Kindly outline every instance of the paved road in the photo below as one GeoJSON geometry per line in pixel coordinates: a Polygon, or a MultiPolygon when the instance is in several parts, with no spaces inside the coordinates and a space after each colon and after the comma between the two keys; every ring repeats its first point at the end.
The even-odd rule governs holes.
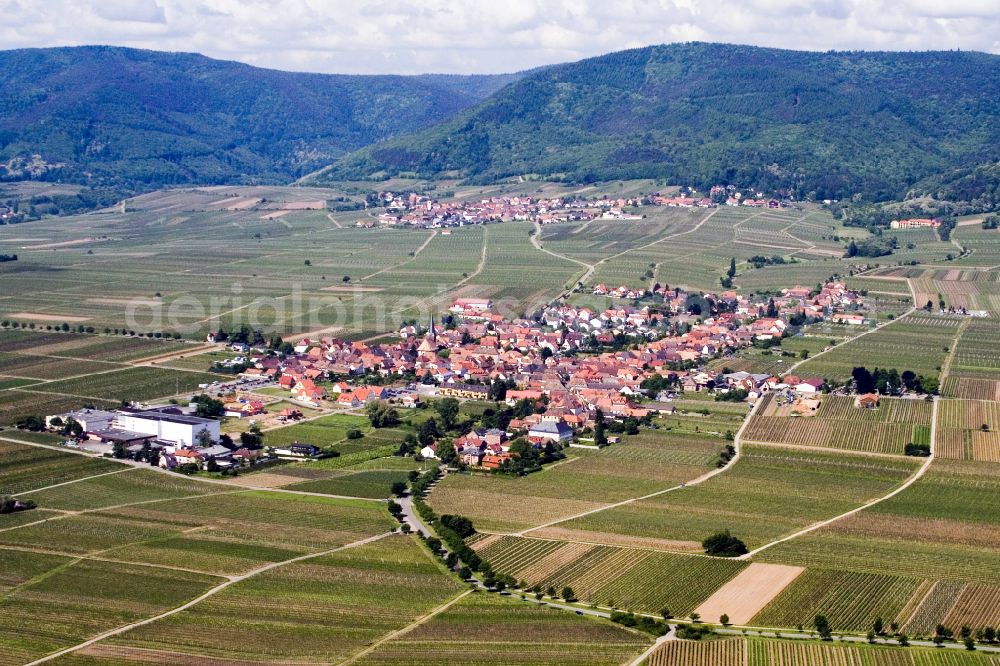
{"type": "Polygon", "coordinates": [[[427,537],[433,536],[432,532],[423,522],[415,510],[413,504],[412,497],[408,495],[395,500],[402,506],[402,514],[405,522],[408,523],[413,531],[427,537]]]}

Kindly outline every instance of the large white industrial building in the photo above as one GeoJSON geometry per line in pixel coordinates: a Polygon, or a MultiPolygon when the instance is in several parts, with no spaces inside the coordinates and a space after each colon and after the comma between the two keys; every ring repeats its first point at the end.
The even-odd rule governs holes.
{"type": "Polygon", "coordinates": [[[161,441],[174,443],[181,446],[188,446],[194,443],[202,430],[207,430],[213,441],[218,441],[220,437],[220,425],[219,420],[155,410],[138,410],[124,409],[119,411],[116,420],[117,427],[124,430],[152,435],[161,441]]]}

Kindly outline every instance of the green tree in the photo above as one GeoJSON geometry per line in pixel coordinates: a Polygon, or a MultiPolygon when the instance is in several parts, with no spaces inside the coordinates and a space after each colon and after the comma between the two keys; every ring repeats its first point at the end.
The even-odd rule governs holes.
{"type": "Polygon", "coordinates": [[[562,599],[568,602],[576,601],[576,596],[574,590],[568,585],[562,588],[561,595],[562,599]]]}
{"type": "Polygon", "coordinates": [[[240,441],[242,447],[252,450],[262,449],[264,436],[262,431],[257,423],[252,423],[249,427],[247,431],[240,434],[240,441]]]}
{"type": "Polygon", "coordinates": [[[445,398],[434,403],[434,408],[442,420],[442,424],[446,430],[450,430],[455,427],[456,420],[459,414],[460,404],[458,400],[454,398],[445,398]]]}
{"type": "Polygon", "coordinates": [[[706,554],[721,557],[737,557],[748,552],[746,545],[739,539],[731,535],[729,531],[725,530],[709,537],[701,542],[706,554]]]}
{"type": "Polygon", "coordinates": [[[441,433],[437,426],[436,422],[433,418],[429,418],[420,425],[418,436],[418,441],[422,446],[426,446],[434,442],[436,438],[440,437],[441,433]]]}
{"type": "Polygon", "coordinates": [[[594,439],[596,445],[600,448],[606,447],[608,443],[607,437],[605,432],[606,428],[605,420],[603,412],[599,409],[596,409],[595,416],[594,439]]]}
{"type": "Polygon", "coordinates": [[[196,433],[194,443],[200,448],[206,448],[212,446],[214,443],[211,433],[207,428],[203,428],[196,433]]]}
{"type": "Polygon", "coordinates": [[[819,614],[814,617],[814,625],[818,634],[822,640],[827,641],[832,640],[832,630],[828,620],[825,615],[819,614]]]}
{"type": "Polygon", "coordinates": [[[384,400],[379,399],[369,402],[366,406],[366,413],[371,423],[374,428],[389,428],[394,427],[399,424],[399,416],[397,410],[384,400]]]}

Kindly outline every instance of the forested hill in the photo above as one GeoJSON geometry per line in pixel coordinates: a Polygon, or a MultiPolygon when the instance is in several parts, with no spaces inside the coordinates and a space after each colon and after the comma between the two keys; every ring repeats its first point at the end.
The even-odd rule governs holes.
{"type": "Polygon", "coordinates": [[[145,188],[176,183],[287,182],[367,144],[431,126],[482,100],[518,76],[360,76],[287,73],[194,55],[99,46],[5,51],[0,56],[0,180],[36,178],[69,180],[94,185],[145,188]]]}
{"type": "Polygon", "coordinates": [[[312,177],[316,180],[412,172],[422,175],[458,174],[478,182],[531,173],[580,181],[649,177],[702,186],[721,182],[767,189],[789,188],[796,194],[838,199],[859,193],[873,199],[903,196],[911,184],[936,173],[998,160],[1000,150],[1000,56],[971,52],[801,52],[743,46],[698,43],[649,47],[606,55],[532,73],[484,102],[429,130],[366,148],[312,177]]]}

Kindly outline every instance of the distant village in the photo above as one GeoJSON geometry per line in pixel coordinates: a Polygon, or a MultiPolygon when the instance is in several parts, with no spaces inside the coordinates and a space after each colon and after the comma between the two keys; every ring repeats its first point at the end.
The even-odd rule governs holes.
{"type": "Polygon", "coordinates": [[[442,228],[501,222],[526,221],[542,225],[599,219],[612,220],[638,220],[644,217],[636,211],[641,206],[655,206],[681,208],[712,208],[720,205],[762,208],[780,208],[790,205],[789,201],[767,198],[760,193],[744,196],[733,187],[714,186],[706,197],[691,189],[684,189],[677,195],[671,196],[655,193],[630,197],[588,199],[577,196],[545,198],[526,196],[492,197],[478,200],[442,202],[427,195],[411,192],[379,192],[377,202],[386,209],[376,218],[358,221],[356,226],[404,226],[428,228],[442,228]]]}
{"type": "MultiPolygon", "coordinates": [[[[510,456],[510,443],[519,438],[536,447],[561,446],[594,429],[599,419],[647,419],[674,411],[673,398],[687,392],[735,393],[736,400],[751,402],[772,391],[782,391],[789,399],[813,397],[824,389],[822,378],[711,371],[704,366],[710,360],[725,357],[744,347],[778,344],[791,325],[827,321],[849,326],[865,324],[863,297],[840,282],[830,282],[817,289],[794,286],[773,297],[731,293],[692,294],[664,287],[651,291],[658,300],[642,306],[620,305],[601,311],[565,304],[547,307],[534,319],[504,320],[486,297],[455,299],[445,324],[403,325],[397,342],[376,344],[327,337],[300,340],[287,355],[234,342],[242,370],[234,383],[265,384],[288,392],[284,403],[337,411],[359,410],[380,400],[400,409],[415,409],[432,399],[498,400],[509,406],[529,405],[503,429],[473,430],[454,440],[442,439],[423,445],[418,454],[425,458],[441,458],[441,446],[454,447],[463,464],[498,470],[510,456]]],[[[195,404],[112,410],[85,410],[48,416],[46,426],[73,435],[79,444],[98,452],[143,459],[168,469],[237,469],[276,459],[308,459],[323,455],[321,449],[306,441],[282,447],[263,447],[252,437],[236,442],[220,432],[220,420],[197,415],[195,404]]],[[[260,399],[230,397],[222,406],[220,415],[252,419],[268,411],[260,399]]],[[[301,419],[301,409],[285,407],[276,417],[281,424],[301,419]]],[[[630,298],[647,296],[599,286],[595,290],[630,298]]],[[[219,341],[223,334],[214,332],[208,340],[219,341]]]]}

